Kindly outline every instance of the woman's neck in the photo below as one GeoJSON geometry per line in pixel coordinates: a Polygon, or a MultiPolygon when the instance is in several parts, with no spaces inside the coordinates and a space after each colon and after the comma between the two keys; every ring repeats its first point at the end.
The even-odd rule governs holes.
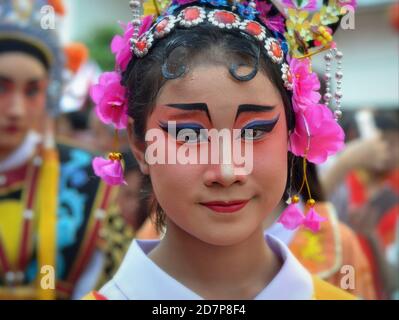
{"type": "Polygon", "coordinates": [[[234,245],[226,246],[217,246],[206,243],[185,232],[169,221],[167,233],[158,246],[148,255],[159,267],[187,287],[206,299],[252,299],[274,278],[281,266],[281,262],[266,244],[261,227],[245,241],[234,245]]]}

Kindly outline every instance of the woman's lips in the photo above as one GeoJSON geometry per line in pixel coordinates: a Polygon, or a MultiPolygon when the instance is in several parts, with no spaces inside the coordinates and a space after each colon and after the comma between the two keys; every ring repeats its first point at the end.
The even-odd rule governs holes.
{"type": "Polygon", "coordinates": [[[204,206],[216,212],[223,213],[230,213],[235,212],[243,208],[249,201],[249,198],[248,200],[244,200],[224,201],[215,201],[203,203],[200,204],[204,206]]]}

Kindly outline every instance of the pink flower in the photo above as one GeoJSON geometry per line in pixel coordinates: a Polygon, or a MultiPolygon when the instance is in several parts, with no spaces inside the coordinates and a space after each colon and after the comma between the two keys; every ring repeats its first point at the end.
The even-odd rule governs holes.
{"type": "Polygon", "coordinates": [[[298,156],[306,157],[309,161],[318,164],[322,163],[326,160],[328,156],[332,155],[339,151],[344,145],[344,133],[342,129],[334,118],[330,109],[326,106],[322,104],[307,108],[304,112],[296,112],[296,119],[295,130],[290,136],[290,151],[294,154],[298,156]],[[305,151],[309,145],[308,153],[305,151]],[[310,134],[310,140],[308,137],[310,134]]]}
{"type": "Polygon", "coordinates": [[[126,97],[126,89],[120,84],[121,80],[121,76],[116,72],[105,72],[100,76],[99,83],[91,87],[90,94],[92,99],[96,105],[95,108],[96,114],[103,123],[108,124],[112,123],[117,129],[122,129],[126,127],[128,121],[126,97]]]}
{"type": "Polygon", "coordinates": [[[115,55],[116,62],[120,69],[124,71],[132,57],[132,54],[130,50],[130,40],[133,35],[134,30],[132,24],[128,23],[124,28],[124,32],[123,36],[119,35],[114,36],[111,43],[111,50],[115,55]]]}
{"type": "Polygon", "coordinates": [[[292,100],[293,104],[293,108],[295,112],[300,111],[298,110],[304,111],[307,107],[312,106],[318,103],[321,99],[321,95],[317,92],[320,88],[320,83],[317,74],[310,71],[311,70],[310,61],[307,59],[299,59],[291,58],[289,61],[293,84],[293,96],[292,100]]]}
{"type": "Polygon", "coordinates": [[[117,185],[126,184],[123,175],[123,170],[120,159],[110,160],[112,159],[106,159],[99,157],[95,157],[92,162],[92,166],[95,174],[108,184],[111,185],[117,185]]]}
{"type": "MultiPolygon", "coordinates": [[[[132,23],[128,23],[127,25],[123,26],[122,25],[124,32],[123,36],[117,35],[112,39],[111,46],[111,50],[115,55],[116,62],[121,71],[124,71],[127,67],[129,63],[132,58],[132,54],[130,48],[131,47],[130,40],[133,36],[134,30],[132,23]]],[[[142,35],[145,32],[149,29],[152,23],[153,19],[153,15],[148,15],[143,18],[138,32],[138,36],[142,35]]]]}
{"type": "Polygon", "coordinates": [[[307,228],[314,232],[316,232],[320,230],[320,226],[321,222],[323,222],[327,220],[327,219],[319,215],[314,209],[315,208],[311,208],[307,214],[303,222],[303,225],[307,228]]]}
{"type": "Polygon", "coordinates": [[[270,30],[275,31],[280,33],[284,33],[285,31],[285,20],[283,16],[279,14],[276,15],[267,17],[261,16],[260,15],[260,19],[270,30]]]}
{"type": "Polygon", "coordinates": [[[262,16],[266,17],[270,11],[272,7],[272,5],[263,1],[256,1],[256,9],[259,13],[262,16]]]}
{"type": "Polygon", "coordinates": [[[141,23],[141,25],[139,29],[138,36],[140,36],[144,33],[149,30],[152,24],[153,19],[153,15],[148,15],[144,17],[143,16],[141,23]]]}
{"type": "Polygon", "coordinates": [[[304,10],[315,10],[317,7],[317,0],[301,0],[303,1],[295,0],[282,0],[282,2],[286,7],[304,10]],[[299,6],[298,2],[302,2],[301,3],[299,6]]]}
{"type": "Polygon", "coordinates": [[[256,9],[259,13],[259,18],[270,30],[279,32],[280,33],[284,33],[285,29],[285,22],[284,17],[280,14],[278,14],[274,16],[269,16],[269,13],[272,7],[272,5],[263,1],[256,1],[256,9]]]}
{"type": "Polygon", "coordinates": [[[296,204],[290,204],[283,212],[280,216],[278,220],[278,222],[282,224],[286,229],[293,230],[302,225],[305,218],[303,214],[298,208],[296,204]]]}

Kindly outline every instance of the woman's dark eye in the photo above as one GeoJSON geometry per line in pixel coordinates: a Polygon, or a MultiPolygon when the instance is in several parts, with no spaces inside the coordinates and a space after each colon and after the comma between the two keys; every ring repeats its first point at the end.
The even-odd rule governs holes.
{"type": "Polygon", "coordinates": [[[179,129],[176,129],[176,140],[180,142],[189,143],[195,143],[204,142],[208,141],[208,134],[207,134],[205,129],[201,128],[202,129],[196,128],[183,128],[179,129]]]}
{"type": "Polygon", "coordinates": [[[203,127],[196,124],[180,124],[172,125],[165,123],[160,123],[160,126],[165,132],[173,134],[178,142],[189,143],[198,143],[208,141],[209,139],[207,132],[203,127]]]}
{"type": "Polygon", "coordinates": [[[240,137],[241,139],[250,140],[255,140],[259,139],[265,135],[267,133],[271,132],[275,126],[279,118],[279,116],[274,119],[270,120],[262,120],[254,121],[245,126],[241,131],[241,135],[240,137]]]}
{"type": "Polygon", "coordinates": [[[242,130],[241,137],[242,138],[246,140],[254,140],[258,139],[264,135],[265,134],[265,130],[261,129],[257,128],[259,129],[246,129],[242,130]]]}

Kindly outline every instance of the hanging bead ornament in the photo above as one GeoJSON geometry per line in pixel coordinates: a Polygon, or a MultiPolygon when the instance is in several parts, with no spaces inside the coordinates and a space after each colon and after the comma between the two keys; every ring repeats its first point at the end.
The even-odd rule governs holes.
{"type": "Polygon", "coordinates": [[[133,34],[132,38],[137,40],[140,24],[141,26],[141,19],[140,19],[142,11],[142,5],[141,0],[133,0],[129,2],[129,6],[132,12],[133,19],[132,20],[133,30],[133,34]]]}
{"type": "Polygon", "coordinates": [[[139,29],[141,25],[141,19],[140,19],[142,12],[142,0],[131,0],[129,3],[130,10],[131,8],[133,18],[131,22],[133,27],[133,34],[130,40],[131,45],[132,45],[131,49],[137,56],[141,57],[147,54],[149,49],[152,45],[153,40],[153,36],[146,38],[144,34],[139,40],[138,37],[139,29]]]}
{"type": "Polygon", "coordinates": [[[315,210],[316,201],[312,197],[310,187],[307,176],[307,153],[309,152],[311,139],[311,135],[308,124],[305,118],[303,118],[308,137],[305,155],[303,158],[303,164],[302,168],[303,172],[302,184],[296,194],[292,196],[292,189],[294,158],[292,159],[289,177],[290,181],[288,191],[289,198],[286,202],[288,206],[281,214],[278,220],[284,227],[290,230],[294,230],[300,226],[303,226],[313,232],[319,231],[321,226],[320,223],[327,220],[318,214],[315,210]],[[300,195],[304,187],[307,189],[308,199],[306,203],[309,209],[308,213],[305,215],[301,212],[297,206],[300,200],[299,194],[300,195]]]}
{"type": "Polygon", "coordinates": [[[326,105],[330,107],[334,97],[335,101],[335,107],[334,116],[336,120],[340,119],[342,116],[341,105],[341,101],[343,96],[342,89],[343,69],[342,65],[343,53],[336,48],[332,48],[324,57],[326,64],[326,68],[324,76],[326,91],[323,98],[326,105]],[[331,89],[332,73],[332,61],[335,59],[337,62],[337,68],[335,73],[336,87],[335,93],[333,93],[331,89]]]}
{"type": "Polygon", "coordinates": [[[342,91],[343,68],[342,65],[343,53],[335,48],[334,49],[335,55],[337,62],[337,70],[335,74],[336,82],[336,89],[337,89],[335,93],[336,104],[336,108],[334,112],[334,115],[336,119],[338,119],[342,117],[341,105],[341,101],[343,96],[342,91]]]}

